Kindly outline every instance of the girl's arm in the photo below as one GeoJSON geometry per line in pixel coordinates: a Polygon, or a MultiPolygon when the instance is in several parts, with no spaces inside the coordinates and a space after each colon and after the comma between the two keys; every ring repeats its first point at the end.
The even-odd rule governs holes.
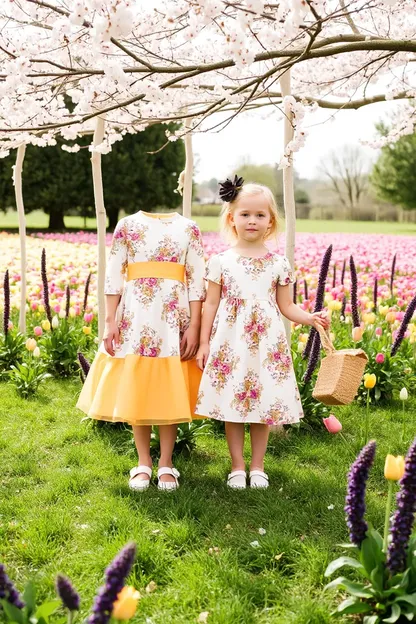
{"type": "Polygon", "coordinates": [[[303,310],[293,302],[291,295],[289,286],[284,286],[278,285],[277,287],[276,300],[279,308],[282,314],[291,321],[297,324],[308,325],[312,325],[317,329],[318,325],[326,329],[330,326],[330,322],[324,311],[311,314],[303,310]]]}
{"type": "Polygon", "coordinates": [[[190,309],[190,323],[183,336],[180,346],[181,360],[186,361],[194,358],[198,349],[199,343],[199,337],[201,322],[202,301],[189,301],[190,309]]]}
{"type": "Polygon", "coordinates": [[[221,285],[215,282],[209,281],[206,299],[203,311],[200,336],[200,346],[196,357],[199,368],[203,370],[206,364],[209,354],[209,343],[213,325],[220,301],[221,293],[221,285]]]}
{"type": "Polygon", "coordinates": [[[125,272],[128,262],[126,241],[127,229],[124,218],[117,225],[114,231],[111,248],[106,269],[105,286],[105,327],[103,340],[105,349],[110,356],[114,356],[116,348],[119,346],[119,331],[116,319],[116,312],[123,292],[125,272]]]}
{"type": "Polygon", "coordinates": [[[105,349],[109,355],[114,356],[115,352],[115,348],[119,346],[119,331],[116,319],[116,313],[121,297],[120,295],[106,295],[105,300],[105,327],[103,339],[105,349]]]}

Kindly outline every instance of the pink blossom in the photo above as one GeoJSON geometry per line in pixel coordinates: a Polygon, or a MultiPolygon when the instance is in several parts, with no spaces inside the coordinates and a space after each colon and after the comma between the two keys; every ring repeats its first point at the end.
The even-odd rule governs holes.
{"type": "Polygon", "coordinates": [[[383,332],[382,328],[381,327],[377,327],[375,331],[375,333],[377,336],[381,336],[383,332]]]}
{"type": "Polygon", "coordinates": [[[34,330],[34,334],[39,337],[40,336],[42,336],[43,332],[42,328],[39,326],[35,326],[33,332],[34,330]]]}
{"type": "Polygon", "coordinates": [[[323,422],[325,426],[328,431],[329,432],[333,434],[339,433],[342,429],[342,425],[340,421],[332,414],[329,417],[325,418],[323,418],[323,422]]]}
{"type": "Polygon", "coordinates": [[[385,357],[383,353],[378,353],[376,356],[375,360],[377,364],[383,364],[385,360],[385,357]]]}

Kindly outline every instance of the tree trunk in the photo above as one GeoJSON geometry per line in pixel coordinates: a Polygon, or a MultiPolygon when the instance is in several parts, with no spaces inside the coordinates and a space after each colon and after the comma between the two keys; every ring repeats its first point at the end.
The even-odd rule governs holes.
{"type": "Polygon", "coordinates": [[[111,205],[111,207],[107,207],[107,213],[109,221],[109,230],[114,231],[115,228],[118,222],[119,216],[119,208],[116,206],[112,207],[111,205]]]}
{"type": "Polygon", "coordinates": [[[187,132],[184,138],[186,158],[185,169],[185,175],[183,193],[183,216],[187,218],[191,218],[192,212],[192,202],[193,160],[192,137],[190,129],[191,127],[191,122],[189,118],[185,118],[185,128],[187,132]]]}
{"type": "MultiPolygon", "coordinates": [[[[91,159],[92,165],[93,185],[97,224],[98,254],[98,277],[97,281],[98,299],[98,337],[101,342],[104,332],[105,310],[105,297],[104,293],[106,261],[106,222],[107,218],[104,203],[101,163],[101,155],[98,151],[93,151],[91,159]]],[[[96,146],[102,143],[104,136],[104,118],[97,117],[96,122],[96,126],[93,138],[93,145],[96,146]]]]}
{"type": "Polygon", "coordinates": [[[26,246],[26,222],[24,210],[22,187],[22,173],[24,156],[25,156],[26,145],[23,144],[18,147],[17,152],[16,164],[13,170],[13,182],[15,189],[16,204],[18,213],[20,245],[20,270],[21,274],[20,289],[21,293],[19,317],[19,331],[24,334],[26,331],[26,277],[27,269],[26,246]]]}
{"type": "MultiPolygon", "coordinates": [[[[283,169],[283,190],[286,230],[286,238],[285,253],[293,269],[294,267],[294,253],[296,225],[296,213],[294,193],[293,160],[293,154],[289,166],[283,169]]],[[[284,124],[284,148],[293,138],[294,133],[292,123],[293,116],[289,106],[286,106],[284,124]]],[[[290,69],[280,77],[282,97],[291,95],[290,69]]],[[[285,318],[284,322],[287,340],[290,349],[291,341],[291,322],[285,318]]],[[[293,287],[290,286],[291,298],[293,295],[293,287]]]]}
{"type": "Polygon", "coordinates": [[[64,217],[62,212],[59,212],[51,211],[49,215],[49,224],[48,226],[49,230],[64,230],[65,228],[64,217]]]}

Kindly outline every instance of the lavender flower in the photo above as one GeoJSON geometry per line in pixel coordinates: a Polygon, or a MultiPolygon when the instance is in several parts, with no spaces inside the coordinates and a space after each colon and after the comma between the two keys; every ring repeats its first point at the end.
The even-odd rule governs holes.
{"type": "Polygon", "coordinates": [[[83,312],[85,312],[87,307],[88,297],[89,293],[89,289],[91,278],[91,272],[90,272],[87,278],[85,285],[84,295],[83,308],[83,312]]]}
{"type": "Polygon", "coordinates": [[[22,609],[24,605],[17,590],[14,586],[12,582],[9,578],[5,570],[4,565],[0,563],[0,599],[5,600],[16,607],[22,609]]]}
{"type": "Polygon", "coordinates": [[[360,322],[358,308],[358,290],[357,273],[353,257],[351,254],[350,259],[350,265],[351,287],[351,306],[353,322],[353,327],[360,327],[360,322]]]}
{"type": "Polygon", "coordinates": [[[319,334],[315,331],[313,342],[308,362],[307,368],[304,375],[303,380],[306,384],[310,381],[319,359],[321,342],[319,334]]]}
{"type": "Polygon", "coordinates": [[[307,300],[308,298],[308,287],[306,279],[304,281],[304,300],[307,300]]]}
{"type": "Polygon", "coordinates": [[[333,280],[332,287],[335,288],[336,284],[336,263],[334,263],[333,272],[333,280]]]}
{"type": "Polygon", "coordinates": [[[83,354],[80,352],[78,352],[78,359],[82,372],[85,377],[86,378],[90,369],[90,364],[83,354]]]}
{"type": "Polygon", "coordinates": [[[391,295],[393,295],[393,288],[395,269],[396,265],[397,253],[395,253],[392,262],[391,272],[390,283],[390,287],[391,295]]]}
{"type": "Polygon", "coordinates": [[[297,280],[296,280],[293,285],[293,301],[296,305],[297,299],[297,280]]]}
{"type": "Polygon", "coordinates": [[[394,343],[391,350],[391,355],[394,356],[397,352],[404,338],[405,333],[408,325],[416,309],[416,294],[409,304],[407,308],[401,324],[399,329],[394,343]]]}
{"type": "Polygon", "coordinates": [[[9,329],[10,313],[10,289],[9,276],[9,272],[10,271],[6,270],[4,278],[4,303],[3,320],[3,324],[4,334],[7,339],[9,329]]]}
{"type": "Polygon", "coordinates": [[[41,258],[41,274],[43,286],[43,298],[46,314],[49,321],[52,325],[52,317],[50,305],[49,300],[49,288],[46,269],[46,253],[45,248],[43,248],[41,258]]]}
{"type": "Polygon", "coordinates": [[[346,259],[344,259],[343,264],[341,276],[341,284],[344,285],[344,281],[346,266],[346,259]]]}
{"type": "Polygon", "coordinates": [[[346,306],[347,300],[346,296],[344,295],[342,302],[342,306],[340,314],[342,318],[343,317],[345,319],[346,310],[346,306]]]}
{"type": "Polygon", "coordinates": [[[66,287],[66,318],[70,317],[69,316],[70,308],[70,288],[68,284],[66,287]]]}
{"type": "MultiPolygon", "coordinates": [[[[318,281],[317,292],[315,301],[314,312],[321,311],[323,307],[325,291],[325,286],[330,264],[333,248],[331,244],[326,250],[321,263],[320,271],[318,281]]],[[[312,327],[303,353],[303,358],[309,357],[311,350],[316,330],[312,327]]]]}
{"type": "Polygon", "coordinates": [[[397,495],[397,508],[392,523],[391,532],[391,541],[388,549],[387,566],[393,574],[404,571],[406,564],[407,548],[413,525],[416,508],[416,438],[407,453],[405,464],[405,471],[400,483],[400,489],[397,495]]]}
{"type": "Polygon", "coordinates": [[[57,593],[61,600],[64,606],[70,611],[78,611],[80,606],[80,598],[78,594],[74,588],[70,580],[66,577],[60,574],[58,574],[56,578],[56,587],[57,593]]]}
{"type": "Polygon", "coordinates": [[[350,533],[350,539],[352,543],[360,547],[363,540],[365,539],[368,526],[364,519],[365,507],[365,499],[366,483],[368,479],[370,469],[374,461],[376,446],[375,441],[370,441],[360,452],[357,458],[352,465],[348,477],[348,484],[346,500],[346,504],[344,509],[347,515],[346,520],[350,533]]]}
{"type": "Polygon", "coordinates": [[[377,308],[378,296],[378,280],[376,276],[374,283],[373,298],[374,310],[378,309],[377,308]]]}
{"type": "Polygon", "coordinates": [[[132,543],[126,546],[121,550],[108,567],[105,572],[106,582],[100,589],[96,597],[92,613],[88,620],[88,624],[107,624],[110,620],[114,602],[116,601],[118,595],[121,590],[134,562],[136,551],[136,545],[132,543]]]}

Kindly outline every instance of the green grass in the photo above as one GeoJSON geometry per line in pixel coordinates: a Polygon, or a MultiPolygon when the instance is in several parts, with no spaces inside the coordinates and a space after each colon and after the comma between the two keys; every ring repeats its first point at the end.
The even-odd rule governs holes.
{"type": "MultiPolygon", "coordinates": [[[[86,616],[106,565],[122,545],[132,539],[138,543],[138,556],[130,580],[144,595],[133,624],[160,623],[188,624],[195,621],[201,611],[210,611],[209,624],[327,624],[336,598],[323,592],[325,565],[340,552],[335,545],[347,539],[343,510],[346,475],[353,453],[337,436],[291,431],[287,436],[272,437],[265,464],[272,480],[269,491],[229,492],[224,483],[229,465],[225,440],[209,435],[199,439],[197,449],[190,458],[180,457],[175,462],[182,474],[181,487],[175,494],[159,493],[154,486],[144,494],[130,492],[127,486],[128,470],[137,462],[130,432],[107,425],[97,427],[81,420],[82,414],[73,408],[81,385],[76,381],[49,381],[43,384],[37,398],[25,402],[17,397],[13,388],[1,384],[0,433],[0,558],[21,590],[28,577],[37,579],[41,598],[54,596],[53,577],[59,570],[70,576],[83,597],[81,619],[86,616]],[[151,580],[157,583],[157,590],[149,595],[143,590],[151,580]],[[259,527],[267,529],[264,537],[258,534],[259,527]],[[210,554],[208,549],[218,547],[218,554],[210,554]],[[257,540],[261,546],[255,548],[249,544],[257,540]]],[[[372,411],[372,429],[380,446],[368,491],[369,514],[377,529],[382,527],[387,488],[382,475],[385,453],[404,453],[406,449],[398,444],[401,428],[401,409],[372,411]]],[[[352,406],[336,411],[344,424],[344,433],[356,450],[363,417],[362,407],[352,406]]],[[[408,434],[415,428],[416,418],[409,412],[408,434]]]]}
{"type": "MultiPolygon", "coordinates": [[[[381,222],[363,221],[306,220],[305,219],[297,219],[297,231],[301,232],[320,233],[363,233],[386,234],[416,235],[416,223],[381,222]]],[[[27,227],[31,229],[44,229],[48,227],[48,216],[41,211],[35,211],[28,214],[26,218],[27,222],[27,227]]],[[[0,212],[0,230],[15,229],[18,227],[17,213],[9,211],[5,214],[0,212]]],[[[204,232],[213,231],[218,231],[218,218],[206,216],[194,216],[195,220],[204,232]]],[[[66,227],[77,229],[85,229],[84,220],[80,217],[72,216],[68,216],[64,218],[66,227]]],[[[96,229],[96,219],[87,219],[87,229],[96,229]]]]}

